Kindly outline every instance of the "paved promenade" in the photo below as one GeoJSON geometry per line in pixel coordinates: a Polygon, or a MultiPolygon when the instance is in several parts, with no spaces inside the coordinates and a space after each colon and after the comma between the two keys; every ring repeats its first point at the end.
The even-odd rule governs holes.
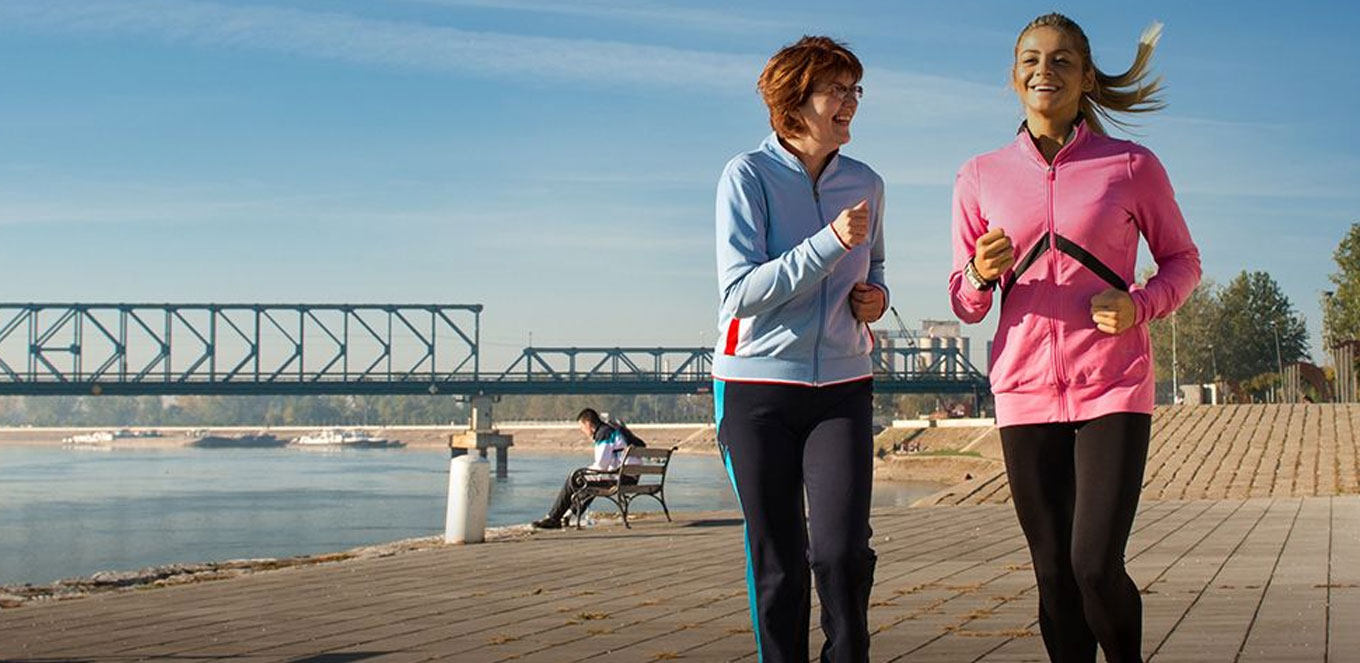
{"type": "MultiPolygon", "coordinates": [[[[525,539],[429,549],[389,557],[267,572],[228,581],[120,593],[0,612],[0,661],[109,663],[144,660],[182,663],[291,661],[301,663],[453,661],[536,663],[582,661],[755,661],[745,596],[741,524],[730,513],[666,523],[652,518],[627,531],[618,528],[540,533],[525,539]],[[599,570],[599,559],[614,559],[613,569],[599,570]]],[[[1145,591],[1145,654],[1155,663],[1222,661],[1360,661],[1360,496],[1145,502],[1129,550],[1130,571],[1145,591]]],[[[874,512],[874,545],[880,557],[871,611],[874,661],[1045,661],[1035,622],[1035,592],[1022,537],[1008,504],[881,510],[874,512]]]]}
{"type": "MultiPolygon", "coordinates": [[[[1272,405],[1160,406],[1155,411],[1142,499],[1148,500],[1236,499],[1258,497],[1354,495],[1360,492],[1360,404],[1318,404],[1272,405]]],[[[932,498],[933,504],[966,504],[1009,503],[1010,495],[1003,469],[961,484],[932,498]]],[[[992,430],[986,454],[1000,459],[999,434],[992,430]]]]}

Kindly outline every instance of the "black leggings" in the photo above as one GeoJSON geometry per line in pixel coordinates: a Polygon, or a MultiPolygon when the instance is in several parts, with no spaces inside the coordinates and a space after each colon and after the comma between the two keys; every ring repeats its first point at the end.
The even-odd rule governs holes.
{"type": "Polygon", "coordinates": [[[715,382],[718,440],[746,522],[748,593],[760,662],[808,662],[811,566],[821,604],[821,624],[825,641],[819,660],[852,663],[868,661],[867,611],[876,557],[870,546],[869,512],[872,483],[872,380],[820,387],[723,382],[715,382]]]}
{"type": "Polygon", "coordinates": [[[1082,422],[1001,427],[1004,457],[1015,509],[1029,546],[1039,591],[1041,633],[1050,658],[1054,663],[1095,662],[1097,643],[1111,663],[1141,662],[1142,609],[1138,588],[1125,571],[1124,554],[1139,500],[1150,435],[1150,414],[1117,413],[1082,422]]]}

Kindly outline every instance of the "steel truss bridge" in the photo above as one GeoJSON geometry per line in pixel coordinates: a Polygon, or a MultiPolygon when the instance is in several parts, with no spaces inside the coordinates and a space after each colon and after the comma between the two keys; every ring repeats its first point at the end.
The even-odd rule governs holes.
{"type": "MultiPolygon", "coordinates": [[[[505,369],[488,371],[480,364],[480,305],[296,304],[125,304],[0,303],[0,395],[188,395],[444,394],[470,396],[528,394],[697,394],[711,391],[712,347],[528,347],[505,369]]],[[[976,401],[989,392],[987,380],[957,349],[906,348],[875,349],[875,390],[880,393],[934,393],[971,394],[976,401]]]]}

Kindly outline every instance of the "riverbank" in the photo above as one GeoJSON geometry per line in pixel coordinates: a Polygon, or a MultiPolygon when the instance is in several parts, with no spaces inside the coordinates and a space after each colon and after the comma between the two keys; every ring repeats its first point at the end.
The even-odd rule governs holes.
{"type": "MultiPolygon", "coordinates": [[[[920,481],[951,485],[1000,468],[999,437],[994,444],[977,445],[976,441],[995,431],[989,420],[972,420],[941,427],[918,421],[899,422],[876,437],[875,480],[895,482],[920,481]]],[[[144,427],[127,429],[135,435],[96,445],[75,445],[71,447],[105,450],[128,450],[184,447],[206,435],[227,437],[268,433],[286,441],[318,430],[318,426],[260,427],[144,427]]],[[[508,422],[497,430],[513,437],[511,463],[517,451],[590,454],[592,443],[580,434],[576,424],[547,422],[508,422]]],[[[653,448],[675,447],[679,453],[718,455],[715,428],[707,424],[638,424],[629,426],[653,448]]],[[[451,437],[462,436],[467,428],[446,426],[361,426],[350,428],[405,443],[409,449],[445,449],[451,437]]],[[[0,429],[0,446],[64,446],[63,439],[75,435],[114,430],[100,427],[6,427],[0,429]]]]}
{"type": "MultiPolygon", "coordinates": [[[[177,563],[123,571],[103,571],[87,576],[68,578],[49,583],[0,584],[0,609],[64,601],[119,592],[148,590],[239,578],[259,573],[389,557],[447,546],[442,536],[427,536],[353,548],[337,552],[276,558],[270,557],[195,563],[177,563]]],[[[486,528],[485,543],[492,543],[526,539],[539,532],[528,523],[486,528]]],[[[624,528],[619,513],[596,509],[591,511],[586,530],[609,532],[624,528]]],[[[630,522],[635,524],[666,520],[662,513],[642,511],[630,513],[630,522]]],[[[731,514],[723,512],[696,511],[683,514],[689,519],[731,514]]]]}
{"type": "MultiPolygon", "coordinates": [[[[49,583],[0,585],[0,609],[21,607],[26,605],[69,600],[117,592],[155,589],[237,578],[261,572],[300,568],[341,562],[383,558],[447,545],[439,535],[401,540],[377,545],[358,547],[339,552],[278,558],[258,558],[199,563],[183,563],[155,566],[133,571],[105,571],[82,577],[68,578],[49,583]]],[[[529,524],[490,528],[486,529],[486,542],[493,542],[529,537],[534,530],[529,524]]],[[[645,521],[649,514],[641,514],[637,518],[645,521]]],[[[607,523],[612,519],[602,516],[600,522],[607,523]]]]}
{"type": "MultiPolygon", "coordinates": [[[[78,448],[0,446],[0,496],[0,584],[47,583],[104,571],[254,558],[328,554],[361,546],[428,536],[443,531],[450,455],[443,449],[316,449],[305,447],[241,449],[165,448],[96,451],[78,448]]],[[[488,526],[497,527],[527,523],[543,516],[566,477],[589,458],[587,450],[519,450],[513,453],[508,477],[490,482],[488,526]]],[[[667,503],[673,514],[737,507],[722,461],[715,455],[679,452],[672,461],[666,484],[667,503]]],[[[876,507],[905,507],[944,488],[942,483],[877,482],[873,495],[876,507]]],[[[602,500],[591,512],[603,518],[614,512],[612,504],[602,500]]],[[[644,498],[633,512],[660,511],[660,504],[644,498]]]]}

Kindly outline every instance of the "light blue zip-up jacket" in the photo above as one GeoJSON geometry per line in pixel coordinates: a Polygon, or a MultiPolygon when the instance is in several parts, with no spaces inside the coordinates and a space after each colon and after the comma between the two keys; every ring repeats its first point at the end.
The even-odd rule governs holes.
{"type": "Polygon", "coordinates": [[[855,320],[848,298],[854,283],[867,282],[889,293],[884,281],[883,181],[869,166],[836,153],[814,183],[801,162],[771,134],[757,150],[739,155],[728,163],[718,183],[716,209],[717,267],[720,294],[719,337],[714,356],[713,375],[720,380],[785,383],[820,386],[870,377],[873,340],[867,324],[855,320]],[[868,241],[847,250],[830,225],[844,209],[862,202],[868,201],[870,222],[868,241]]]}

